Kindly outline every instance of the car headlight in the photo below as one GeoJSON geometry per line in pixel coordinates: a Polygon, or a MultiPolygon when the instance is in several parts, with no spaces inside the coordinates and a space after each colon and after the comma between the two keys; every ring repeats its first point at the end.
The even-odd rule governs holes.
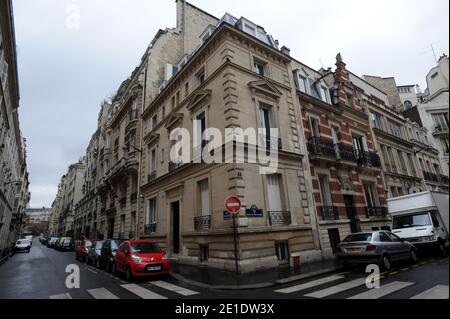
{"type": "Polygon", "coordinates": [[[423,242],[432,241],[436,241],[436,236],[426,236],[428,237],[423,237],[422,240],[423,242]]]}
{"type": "Polygon", "coordinates": [[[131,258],[137,263],[141,263],[142,261],[142,259],[138,256],[132,255],[131,258]]]}

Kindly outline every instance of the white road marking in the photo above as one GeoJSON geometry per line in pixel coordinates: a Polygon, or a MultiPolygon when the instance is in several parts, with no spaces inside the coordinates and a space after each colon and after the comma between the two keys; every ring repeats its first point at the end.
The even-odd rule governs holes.
{"type": "Polygon", "coordinates": [[[159,287],[176,293],[185,296],[190,296],[195,295],[200,293],[195,291],[194,291],[181,287],[175,285],[164,281],[156,281],[149,284],[151,284],[159,287]]]}
{"type": "Polygon", "coordinates": [[[305,296],[309,297],[318,298],[323,298],[334,294],[354,288],[365,284],[365,278],[361,278],[347,282],[342,283],[325,289],[321,290],[305,295],[305,296]]]}
{"type": "Polygon", "coordinates": [[[438,285],[417,295],[411,298],[412,299],[449,299],[449,286],[443,285],[438,285]]]}
{"type": "Polygon", "coordinates": [[[414,284],[415,283],[409,282],[402,282],[396,281],[385,285],[381,285],[380,288],[375,288],[348,298],[349,299],[378,299],[385,296],[395,292],[401,290],[414,284]]]}
{"type": "Polygon", "coordinates": [[[49,299],[72,299],[71,295],[68,293],[64,293],[66,294],[62,294],[49,296],[49,299]]]}
{"type": "Polygon", "coordinates": [[[96,299],[120,299],[105,288],[97,288],[99,289],[94,289],[88,290],[88,293],[94,297],[96,299]]]}
{"type": "Polygon", "coordinates": [[[302,284],[282,289],[276,290],[275,291],[275,292],[287,294],[307,289],[324,284],[330,282],[338,280],[344,278],[343,276],[339,275],[334,275],[327,277],[316,280],[302,284]]]}
{"type": "Polygon", "coordinates": [[[89,268],[88,271],[92,272],[91,273],[97,274],[99,273],[89,268]]]}
{"type": "Polygon", "coordinates": [[[149,290],[135,284],[127,284],[120,286],[123,288],[144,299],[168,299],[168,298],[161,295],[155,293],[149,290]]]}

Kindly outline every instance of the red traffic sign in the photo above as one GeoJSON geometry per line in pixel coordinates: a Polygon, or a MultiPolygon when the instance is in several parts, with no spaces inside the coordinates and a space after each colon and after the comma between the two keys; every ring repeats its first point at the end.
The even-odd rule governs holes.
{"type": "Polygon", "coordinates": [[[241,202],[239,198],[235,196],[229,196],[225,201],[225,209],[232,214],[238,214],[241,208],[241,202]]]}

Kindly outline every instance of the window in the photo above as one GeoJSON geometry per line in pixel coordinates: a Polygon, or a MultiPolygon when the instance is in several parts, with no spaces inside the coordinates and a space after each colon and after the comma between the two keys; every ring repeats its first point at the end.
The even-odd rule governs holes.
{"type": "Polygon", "coordinates": [[[281,179],[280,175],[276,174],[272,174],[274,175],[267,175],[267,181],[268,203],[268,210],[271,212],[279,212],[283,211],[283,206],[281,194],[282,194],[281,189],[281,179]]]}
{"type": "Polygon", "coordinates": [[[254,69],[254,72],[258,73],[261,76],[267,76],[267,63],[264,62],[255,58],[254,59],[253,65],[254,69]]]}
{"type": "Polygon", "coordinates": [[[355,152],[356,150],[357,154],[362,154],[366,149],[364,138],[363,136],[353,135],[352,136],[353,145],[355,152]]]}
{"type": "Polygon", "coordinates": [[[209,258],[209,245],[200,245],[200,262],[207,262],[209,258]]]}
{"type": "Polygon", "coordinates": [[[201,145],[201,149],[203,150],[203,149],[206,145],[207,141],[205,140],[203,135],[206,130],[206,117],[205,112],[201,112],[196,118],[197,122],[196,123],[197,137],[198,141],[197,142],[198,144],[196,145],[201,145]]]}
{"type": "Polygon", "coordinates": [[[162,119],[164,119],[166,115],[166,110],[165,106],[163,106],[161,111],[162,115],[162,119]]]}
{"type": "Polygon", "coordinates": [[[407,110],[413,107],[413,105],[411,101],[407,100],[404,102],[404,106],[406,110],[407,110]]]}
{"type": "Polygon", "coordinates": [[[256,37],[256,29],[248,24],[246,23],[244,23],[244,30],[247,34],[248,33],[253,36],[256,37]]]}
{"type": "Polygon", "coordinates": [[[261,141],[262,145],[267,147],[267,149],[270,149],[272,144],[271,128],[275,128],[274,113],[273,115],[272,107],[267,105],[261,105],[260,108],[260,122],[261,128],[264,132],[262,138],[261,136],[261,141]]]}
{"type": "Polygon", "coordinates": [[[383,117],[380,114],[376,113],[372,113],[372,119],[374,127],[381,130],[385,130],[384,129],[383,117]]]}
{"type": "Polygon", "coordinates": [[[156,202],[156,198],[155,198],[148,200],[148,212],[147,221],[148,225],[155,225],[157,222],[157,211],[156,202]]]}
{"type": "Polygon", "coordinates": [[[407,175],[408,175],[408,171],[406,166],[406,162],[402,152],[399,150],[397,150],[398,157],[402,171],[402,174],[407,175]]]}
{"type": "Polygon", "coordinates": [[[330,103],[330,99],[328,89],[326,86],[320,86],[319,89],[320,96],[322,101],[328,103],[330,103]]]}
{"type": "Polygon", "coordinates": [[[391,172],[397,172],[397,167],[392,148],[388,147],[387,150],[388,150],[388,154],[391,166],[391,172]]]}
{"type": "Polygon", "coordinates": [[[333,206],[332,196],[331,193],[328,176],[324,175],[319,175],[319,183],[321,198],[322,206],[328,207],[333,206]]]}
{"type": "Polygon", "coordinates": [[[400,138],[403,138],[403,134],[400,125],[392,121],[390,121],[390,123],[391,133],[396,136],[400,138]]]}
{"type": "Polygon", "coordinates": [[[150,174],[154,174],[152,173],[156,172],[156,150],[155,148],[150,151],[150,174]]]}
{"type": "Polygon", "coordinates": [[[199,206],[201,209],[201,216],[206,216],[211,215],[210,212],[209,190],[209,184],[208,180],[203,180],[198,183],[198,187],[200,192],[200,201],[199,206]]]}
{"type": "Polygon", "coordinates": [[[197,87],[199,87],[203,85],[205,81],[205,72],[204,68],[196,75],[197,87]]]}
{"type": "Polygon", "coordinates": [[[173,96],[171,100],[171,106],[172,110],[175,108],[176,104],[175,96],[173,96]]]}
{"type": "Polygon", "coordinates": [[[163,148],[161,148],[160,157],[160,161],[163,163],[165,160],[165,149],[163,148]]]}
{"type": "Polygon", "coordinates": [[[385,233],[384,232],[380,232],[379,235],[379,241],[382,242],[392,242],[391,238],[385,233]]]}
{"type": "Polygon", "coordinates": [[[444,153],[447,154],[449,153],[450,147],[449,142],[449,138],[447,137],[441,137],[440,140],[441,146],[443,150],[444,153]]]}
{"type": "Polygon", "coordinates": [[[157,125],[157,115],[154,115],[149,122],[149,131],[153,131],[157,125]]]}
{"type": "Polygon", "coordinates": [[[302,92],[305,93],[307,93],[307,81],[306,77],[305,77],[297,73],[297,89],[302,92]]]}
{"type": "Polygon", "coordinates": [[[413,158],[411,154],[407,154],[408,160],[411,170],[412,176],[417,176],[417,172],[415,166],[413,158]]]}
{"type": "Polygon", "coordinates": [[[288,241],[281,241],[275,243],[276,253],[278,260],[280,265],[289,264],[290,260],[289,248],[288,241]]]}
{"type": "Polygon", "coordinates": [[[448,130],[449,125],[449,113],[439,113],[437,114],[433,114],[432,117],[434,122],[436,126],[435,130],[440,131],[444,131],[448,130]]]}
{"type": "Polygon", "coordinates": [[[189,82],[186,82],[185,85],[185,96],[186,98],[189,94],[189,82]]]}
{"type": "Polygon", "coordinates": [[[310,124],[311,136],[314,137],[320,137],[319,120],[313,117],[310,117],[310,124]]]}
{"type": "Polygon", "coordinates": [[[177,107],[180,103],[180,92],[179,90],[176,94],[176,105],[177,107]]]}
{"type": "Polygon", "coordinates": [[[364,183],[363,186],[365,193],[367,206],[370,208],[380,207],[380,203],[375,183],[364,183]]]}

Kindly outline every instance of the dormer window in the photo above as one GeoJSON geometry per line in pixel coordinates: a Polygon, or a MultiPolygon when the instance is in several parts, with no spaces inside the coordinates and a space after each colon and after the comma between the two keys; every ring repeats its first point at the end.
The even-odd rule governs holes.
{"type": "Polygon", "coordinates": [[[264,62],[255,58],[254,57],[253,69],[254,67],[254,72],[258,73],[261,76],[266,77],[267,75],[267,63],[264,62]]]}
{"type": "Polygon", "coordinates": [[[330,99],[329,92],[327,87],[323,85],[320,85],[319,87],[319,91],[321,99],[323,102],[330,103],[330,99]]]}

